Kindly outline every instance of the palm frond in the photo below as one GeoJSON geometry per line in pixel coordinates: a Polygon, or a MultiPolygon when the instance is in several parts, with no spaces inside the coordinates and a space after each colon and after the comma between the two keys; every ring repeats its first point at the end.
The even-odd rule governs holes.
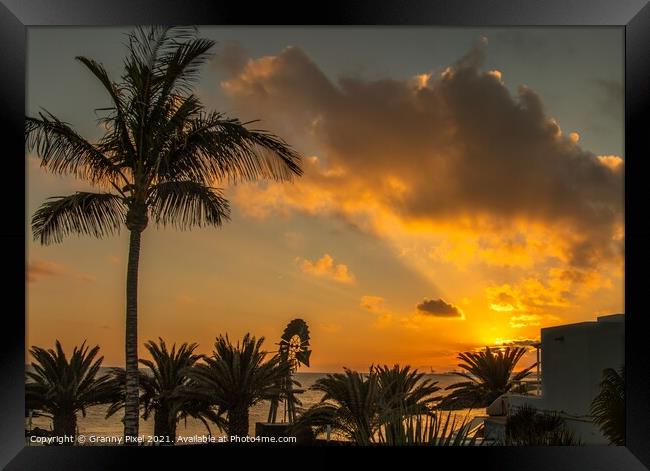
{"type": "Polygon", "coordinates": [[[376,431],[379,426],[379,415],[380,411],[379,398],[380,394],[378,384],[377,376],[372,370],[368,376],[345,368],[343,373],[329,374],[325,377],[318,380],[310,389],[324,393],[320,402],[305,411],[296,422],[296,428],[308,426],[314,427],[317,433],[321,433],[328,427],[346,437],[359,445],[366,445],[372,442],[376,431]]]}
{"type": "Polygon", "coordinates": [[[189,93],[192,87],[196,82],[200,68],[211,56],[207,53],[215,44],[214,40],[192,37],[187,40],[168,52],[160,58],[161,76],[163,74],[158,107],[160,107],[168,96],[174,93],[189,93]]]}
{"type": "Polygon", "coordinates": [[[591,414],[605,436],[615,445],[625,445],[625,383],[624,368],[621,368],[619,372],[610,368],[603,370],[603,378],[600,384],[600,391],[591,403],[591,414]]]}
{"type": "Polygon", "coordinates": [[[129,104],[125,102],[123,95],[123,87],[119,84],[112,81],[109,76],[103,65],[94,60],[81,56],[75,58],[82,63],[99,81],[108,93],[114,106],[103,110],[112,112],[109,116],[101,120],[105,126],[109,131],[100,141],[99,147],[106,153],[118,158],[116,160],[123,164],[134,159],[135,155],[135,149],[132,135],[128,126],[128,122],[129,104]]]}
{"type": "Polygon", "coordinates": [[[406,366],[395,365],[391,368],[385,365],[373,369],[377,375],[380,392],[380,403],[384,409],[398,409],[407,413],[420,414],[429,412],[428,407],[442,398],[436,394],[440,389],[437,384],[416,369],[406,366]]]}
{"type": "Polygon", "coordinates": [[[525,347],[507,347],[503,349],[492,349],[487,346],[484,350],[477,352],[463,352],[458,355],[458,359],[462,361],[458,366],[465,371],[456,374],[466,380],[450,385],[445,389],[454,391],[441,401],[440,407],[446,408],[461,407],[484,407],[488,405],[501,395],[511,390],[516,383],[531,374],[531,370],[535,367],[535,363],[514,374],[514,369],[519,361],[527,351],[525,347]]]}
{"type": "Polygon", "coordinates": [[[265,361],[267,354],[261,350],[264,338],[257,339],[246,333],[242,341],[233,345],[227,336],[219,336],[216,340],[213,355],[204,358],[204,363],[198,364],[186,372],[193,381],[193,387],[188,393],[197,400],[202,400],[217,407],[219,414],[225,413],[227,417],[225,422],[227,430],[232,424],[233,413],[248,409],[258,403],[278,396],[277,384],[288,374],[288,366],[282,364],[276,355],[265,361]]]}
{"type": "Polygon", "coordinates": [[[170,137],[169,152],[160,162],[158,178],[167,179],[188,178],[197,181],[207,182],[224,181],[231,183],[269,179],[279,181],[290,181],[293,177],[303,175],[300,167],[301,157],[284,140],[266,131],[260,130],[250,130],[239,120],[225,118],[222,114],[214,112],[196,118],[187,123],[187,127],[183,133],[170,137]]]}
{"type": "Polygon", "coordinates": [[[60,342],[56,340],[55,349],[46,349],[36,346],[30,347],[30,353],[34,359],[31,365],[31,371],[26,371],[26,404],[28,408],[52,415],[81,413],[85,415],[86,408],[94,405],[110,403],[119,395],[119,390],[111,379],[110,375],[99,375],[99,370],[104,357],[97,358],[99,347],[88,348],[84,343],[80,346],[74,348],[69,359],[67,357],[60,342]]]}
{"type": "MultiPolygon", "coordinates": [[[[147,420],[154,411],[163,410],[169,414],[168,421],[172,427],[180,420],[190,416],[202,421],[206,419],[213,420],[219,425],[220,418],[209,404],[199,398],[192,396],[187,392],[193,388],[188,373],[203,356],[194,353],[198,346],[195,342],[191,344],[183,343],[177,348],[175,344],[169,350],[164,339],[159,338],[157,343],[151,340],[145,343],[145,347],[151,356],[153,360],[139,359],[140,364],[149,368],[149,374],[139,370],[140,398],[143,419],[147,420]]],[[[107,417],[114,414],[124,407],[124,393],[126,381],[125,369],[115,368],[112,372],[113,377],[120,386],[122,392],[119,398],[112,403],[107,412],[107,417]]]]}
{"type": "Polygon", "coordinates": [[[472,422],[467,413],[461,420],[451,411],[444,415],[440,411],[434,414],[414,415],[405,414],[406,411],[395,410],[385,418],[385,422],[379,430],[378,437],[378,443],[385,445],[402,446],[419,446],[423,445],[430,446],[473,446],[477,444],[477,427],[472,427],[472,422]]]}
{"type": "Polygon", "coordinates": [[[161,226],[172,225],[182,230],[193,226],[202,226],[206,225],[219,226],[230,217],[230,209],[228,201],[223,196],[222,190],[209,187],[197,182],[187,180],[185,181],[166,181],[153,186],[150,194],[149,205],[155,222],[161,226]]]}
{"type": "Polygon", "coordinates": [[[27,117],[25,127],[25,143],[28,152],[34,151],[41,159],[41,165],[54,173],[61,174],[70,174],[82,179],[86,179],[94,183],[107,183],[116,182],[127,183],[122,175],[118,166],[96,146],[90,143],[73,130],[70,125],[61,121],[50,113],[39,113],[39,118],[27,117]]]}
{"type": "Polygon", "coordinates": [[[119,232],[125,217],[125,207],[120,197],[109,193],[78,192],[71,195],[49,198],[34,214],[32,221],[32,227],[34,238],[43,244],[60,243],[66,235],[79,234],[89,235],[100,238],[119,232]]]}

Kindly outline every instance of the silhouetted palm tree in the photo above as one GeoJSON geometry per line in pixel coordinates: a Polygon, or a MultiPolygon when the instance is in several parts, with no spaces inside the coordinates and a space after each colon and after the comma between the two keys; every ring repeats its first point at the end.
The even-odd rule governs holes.
{"type": "Polygon", "coordinates": [[[99,345],[90,349],[83,344],[74,348],[72,354],[68,360],[58,339],[54,350],[34,346],[29,350],[35,361],[31,363],[31,369],[26,372],[26,408],[37,411],[52,418],[54,436],[77,436],[77,413],[81,412],[85,418],[87,407],[112,402],[119,393],[109,375],[97,376],[104,357],[95,359],[99,351],[99,345]]]}
{"type": "Polygon", "coordinates": [[[317,380],[311,389],[324,393],[320,402],[306,410],[297,420],[296,427],[309,426],[315,427],[317,433],[321,433],[329,427],[359,445],[366,445],[372,442],[375,433],[379,425],[380,406],[379,401],[379,387],[377,374],[372,371],[366,375],[344,368],[344,373],[329,374],[325,377],[317,380]]]}
{"type": "Polygon", "coordinates": [[[194,397],[217,406],[219,414],[226,414],[225,429],[229,436],[247,436],[249,427],[249,409],[259,402],[273,398],[278,394],[277,385],[288,373],[288,366],[282,364],[276,355],[266,362],[267,353],[261,350],[264,338],[257,339],[246,334],[241,342],[233,346],[228,337],[218,336],[212,356],[204,358],[205,364],[198,364],[188,371],[188,375],[195,380],[194,397]]]}
{"type": "Polygon", "coordinates": [[[445,408],[486,407],[503,394],[511,390],[517,382],[522,380],[530,374],[536,363],[516,373],[512,372],[526,351],[526,347],[507,347],[503,349],[492,349],[487,346],[484,350],[477,352],[469,352],[459,353],[458,358],[464,362],[457,365],[467,372],[454,373],[463,377],[468,380],[450,385],[445,389],[454,390],[441,401],[440,407],[445,408]]]}
{"type": "MultiPolygon", "coordinates": [[[[377,375],[378,387],[379,419],[381,430],[389,440],[393,437],[402,437],[404,430],[405,421],[408,417],[432,415],[432,404],[441,398],[434,394],[440,390],[436,382],[416,370],[412,370],[409,365],[402,367],[395,365],[391,368],[385,365],[377,367],[371,367],[371,371],[377,375]]],[[[428,424],[425,418],[419,419],[418,425],[428,424]]],[[[430,431],[435,431],[435,427],[430,427],[430,431]]]]}
{"type": "Polygon", "coordinates": [[[386,409],[398,409],[415,414],[421,414],[429,411],[428,407],[441,398],[434,394],[440,390],[436,382],[427,377],[416,369],[412,370],[409,365],[402,367],[396,364],[391,369],[387,365],[370,368],[376,373],[379,389],[380,405],[386,409]]]}
{"type": "Polygon", "coordinates": [[[497,443],[501,445],[513,446],[566,446],[581,445],[580,441],[574,436],[573,432],[566,428],[566,423],[564,419],[556,413],[546,412],[540,412],[527,404],[518,408],[515,412],[508,415],[506,422],[504,439],[498,440],[497,443]]]}
{"type": "Polygon", "coordinates": [[[401,446],[410,445],[443,446],[473,446],[477,444],[477,438],[478,426],[474,426],[468,415],[460,418],[449,410],[445,415],[440,411],[432,413],[414,415],[395,409],[385,416],[385,424],[379,428],[377,442],[383,445],[401,446]]]}
{"type": "MultiPolygon", "coordinates": [[[[145,345],[153,360],[138,360],[149,369],[149,373],[140,372],[140,405],[143,411],[142,418],[147,420],[153,411],[154,423],[154,435],[161,438],[161,444],[175,443],[177,425],[178,421],[188,417],[193,417],[203,422],[207,429],[211,433],[207,420],[220,424],[220,419],[207,402],[203,401],[186,394],[195,387],[187,373],[203,356],[194,353],[197,347],[196,343],[188,344],[183,342],[177,350],[175,343],[169,351],[163,339],[159,338],[159,344],[149,340],[145,345]]],[[[112,404],[107,413],[108,418],[124,407],[124,394],[122,393],[120,399],[112,404]]],[[[125,374],[124,369],[114,369],[113,373],[117,382],[123,388],[125,381],[125,374]]]]}
{"type": "Polygon", "coordinates": [[[126,287],[126,396],[124,426],[125,438],[138,436],[138,377],[137,304],[138,269],[142,233],[151,219],[159,226],[171,225],[184,229],[194,226],[220,226],[229,216],[229,206],[220,189],[212,187],[217,182],[235,182],[269,178],[286,181],[301,173],[300,157],[281,139],[264,131],[247,129],[247,124],[215,112],[207,112],[191,90],[214,42],[196,36],[196,29],[184,27],[152,27],[148,29],[139,28],[128,36],[127,53],[120,82],[114,82],[101,64],[85,57],[77,57],[105,89],[112,103],[101,120],[106,131],[98,142],[92,143],[81,136],[69,125],[47,111],[26,119],[25,139],[28,151],[35,151],[41,158],[42,166],[54,173],[72,175],[85,180],[98,187],[99,192],[82,192],[51,198],[36,211],[32,220],[33,236],[43,244],[58,243],[71,234],[83,234],[100,238],[118,232],[124,223],[130,234],[126,287]]]}
{"type": "Polygon", "coordinates": [[[430,414],[431,410],[429,406],[439,398],[434,395],[439,389],[434,382],[409,366],[402,367],[395,365],[391,368],[385,365],[380,367],[371,366],[369,374],[365,375],[345,368],[343,373],[328,374],[325,378],[318,379],[311,389],[325,393],[319,403],[306,410],[298,421],[297,427],[308,425],[316,427],[317,432],[323,432],[328,427],[360,445],[366,445],[379,439],[381,435],[376,435],[381,427],[390,428],[395,421],[400,422],[408,416],[430,414]]]}
{"type": "Polygon", "coordinates": [[[605,436],[609,439],[612,444],[619,445],[625,445],[625,390],[624,367],[618,372],[610,368],[603,370],[603,378],[600,384],[600,392],[594,399],[591,405],[591,414],[605,436]]]}

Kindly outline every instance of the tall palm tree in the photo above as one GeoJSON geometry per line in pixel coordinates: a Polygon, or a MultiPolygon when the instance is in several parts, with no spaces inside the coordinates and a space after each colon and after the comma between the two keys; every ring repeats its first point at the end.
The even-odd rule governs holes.
{"type": "Polygon", "coordinates": [[[249,408],[262,401],[269,400],[278,395],[277,384],[288,374],[287,365],[282,363],[277,355],[264,362],[267,353],[261,350],[264,338],[258,340],[247,333],[241,342],[233,345],[227,336],[218,336],[212,356],[204,358],[205,364],[198,364],[187,373],[195,382],[194,397],[216,405],[220,414],[226,414],[225,429],[229,436],[247,436],[249,427],[249,408]]]}
{"type": "Polygon", "coordinates": [[[87,407],[112,402],[119,393],[109,375],[98,375],[103,357],[96,358],[99,351],[99,345],[90,349],[83,343],[80,347],[75,346],[69,359],[66,356],[60,342],[56,340],[55,349],[45,349],[35,346],[31,347],[30,352],[35,361],[31,362],[31,369],[26,372],[26,408],[37,411],[52,418],[54,435],[59,436],[67,435],[76,437],[77,429],[77,413],[81,412],[85,418],[87,407]]]}
{"type": "Polygon", "coordinates": [[[487,346],[484,350],[477,352],[469,352],[459,353],[458,358],[463,362],[457,365],[465,371],[456,373],[467,380],[450,385],[446,389],[453,391],[441,401],[440,408],[486,407],[503,394],[509,391],[520,381],[531,374],[531,370],[535,367],[536,363],[514,374],[514,369],[526,351],[526,347],[507,347],[503,349],[492,349],[487,346]]]}
{"type": "Polygon", "coordinates": [[[299,155],[281,139],[265,131],[248,129],[247,124],[215,112],[207,112],[192,88],[214,42],[196,36],[196,29],[184,27],[153,27],[137,29],[129,35],[123,73],[119,82],[114,82],[101,64],[92,59],[76,57],[104,87],[112,103],[100,120],[106,132],[98,142],[87,141],[69,125],[47,111],[26,119],[25,137],[27,150],[37,152],[45,169],[58,174],[71,175],[86,180],[98,188],[98,192],[77,192],[71,195],[52,197],[37,210],[31,220],[34,238],[44,244],[59,243],[70,234],[82,234],[100,238],[118,232],[124,224],[130,233],[126,285],[126,330],[125,334],[126,394],[124,425],[125,442],[138,435],[138,378],[137,291],[141,235],[151,219],[159,226],[172,225],[182,230],[195,226],[219,226],[229,218],[229,206],[220,189],[213,187],[216,182],[234,183],[265,178],[288,180],[301,173],[299,155]]]}
{"type": "MultiPolygon", "coordinates": [[[[159,344],[149,340],[145,345],[153,360],[139,359],[140,363],[148,368],[149,373],[140,372],[140,406],[143,411],[142,418],[147,420],[153,412],[154,424],[154,436],[161,437],[161,443],[175,443],[177,422],[187,417],[193,417],[203,422],[210,433],[207,420],[220,424],[220,419],[208,403],[189,396],[186,392],[193,389],[192,381],[188,375],[188,371],[201,359],[203,355],[193,353],[199,345],[183,343],[176,349],[175,343],[169,351],[163,339],[159,337],[159,344]]],[[[124,393],[111,406],[107,412],[108,418],[124,407],[124,393]]],[[[115,368],[113,372],[115,379],[122,388],[125,383],[125,370],[115,368]]]]}
{"type": "Polygon", "coordinates": [[[594,418],[595,423],[599,425],[602,432],[610,441],[614,445],[625,445],[625,385],[624,366],[618,372],[614,369],[608,368],[603,371],[603,378],[600,384],[600,391],[591,403],[591,414],[594,418]]]}

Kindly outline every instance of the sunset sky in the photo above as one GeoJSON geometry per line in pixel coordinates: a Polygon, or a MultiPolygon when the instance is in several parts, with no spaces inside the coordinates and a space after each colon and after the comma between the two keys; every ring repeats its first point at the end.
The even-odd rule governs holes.
{"type": "MultiPolygon", "coordinates": [[[[232,220],[220,229],[197,229],[187,232],[149,227],[144,233],[140,264],[139,342],[162,337],[168,342],[198,341],[201,352],[210,353],[216,334],[265,336],[270,350],[291,318],[303,317],[310,326],[313,350],[311,371],[333,371],[345,366],[366,371],[371,363],[399,363],[439,370],[455,368],[457,352],[510,341],[538,340],[541,327],[595,319],[599,315],[624,312],[623,285],[623,30],[619,28],[237,28],[201,27],[201,35],[219,41],[195,91],[207,107],[244,120],[261,119],[255,126],[278,133],[304,155],[304,176],[293,183],[263,183],[226,187],[232,206],[232,220]]],[[[57,338],[69,349],[85,340],[101,346],[106,365],[123,365],[127,230],[105,240],[73,236],[62,244],[42,247],[29,238],[27,249],[27,345],[52,346],[57,338]]],[[[100,86],[74,57],[82,54],[103,62],[116,81],[120,76],[125,28],[28,28],[27,114],[32,116],[44,107],[93,141],[101,135],[94,109],[110,105],[100,86]]],[[[45,173],[36,157],[27,155],[27,231],[32,214],[46,198],[89,188],[84,182],[45,173]]]]}

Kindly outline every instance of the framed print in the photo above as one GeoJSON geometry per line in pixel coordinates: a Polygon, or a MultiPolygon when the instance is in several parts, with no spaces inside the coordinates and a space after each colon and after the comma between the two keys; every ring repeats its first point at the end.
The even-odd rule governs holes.
{"type": "Polygon", "coordinates": [[[5,178],[6,321],[2,357],[2,465],[9,469],[116,469],[145,452],[151,464],[179,456],[182,467],[201,460],[263,466],[294,460],[302,464],[359,453],[371,461],[396,452],[407,459],[448,461],[493,469],[646,469],[650,464],[650,368],[642,320],[649,248],[644,163],[650,80],[650,9],[645,2],[422,1],[334,2],[307,8],[210,2],[54,2],[1,0],[0,17],[5,178]]]}

